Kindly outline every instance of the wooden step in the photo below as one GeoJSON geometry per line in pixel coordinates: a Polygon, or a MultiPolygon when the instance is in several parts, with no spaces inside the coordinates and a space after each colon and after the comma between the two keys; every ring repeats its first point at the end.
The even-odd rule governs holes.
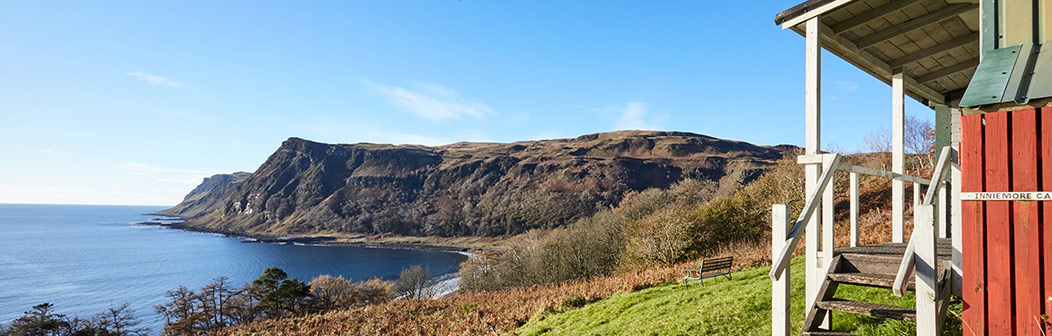
{"type": "MultiPolygon", "coordinates": [[[[864,273],[832,273],[827,275],[834,281],[844,284],[850,284],[890,289],[893,286],[896,275],[892,274],[864,273]]],[[[914,290],[915,281],[912,279],[906,283],[906,290],[914,290]]]]}
{"type": "MultiPolygon", "coordinates": [[[[842,247],[835,250],[834,254],[845,253],[853,253],[875,255],[896,255],[901,256],[905,251],[907,247],[907,243],[885,243],[881,244],[876,244],[854,247],[842,247]]],[[[940,259],[948,259],[952,257],[952,243],[950,239],[946,238],[939,238],[936,247],[936,251],[940,259]]]]}
{"type": "Polygon", "coordinates": [[[901,254],[897,255],[891,254],[875,254],[853,253],[842,253],[841,255],[846,259],[850,261],[876,263],[899,264],[902,258],[901,254]]]}
{"type": "Polygon", "coordinates": [[[801,335],[808,336],[858,336],[858,335],[846,332],[819,330],[821,331],[805,331],[801,333],[801,335]]]}
{"type": "Polygon", "coordinates": [[[854,272],[876,274],[890,275],[894,276],[897,272],[901,261],[901,255],[858,254],[856,253],[844,253],[840,255],[846,262],[838,269],[838,273],[845,273],[854,272]]]}
{"type": "Polygon", "coordinates": [[[867,302],[837,299],[832,299],[828,300],[815,302],[819,308],[833,311],[837,311],[883,318],[888,318],[912,322],[916,322],[916,313],[914,309],[879,304],[867,302]]]}

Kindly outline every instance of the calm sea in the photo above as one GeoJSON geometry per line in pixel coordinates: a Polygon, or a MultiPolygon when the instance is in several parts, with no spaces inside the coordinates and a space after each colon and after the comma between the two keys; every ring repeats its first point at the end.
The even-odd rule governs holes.
{"type": "Polygon", "coordinates": [[[153,226],[130,224],[151,220],[157,216],[142,215],[163,209],[163,207],[134,206],[34,205],[0,204],[0,323],[7,324],[35,305],[46,302],[54,303],[57,313],[87,317],[115,304],[127,301],[155,335],[161,330],[152,307],[163,302],[165,292],[182,285],[196,290],[218,276],[226,276],[238,284],[248,282],[258,277],[266,267],[277,266],[290,275],[305,282],[321,274],[341,275],[356,281],[377,277],[394,280],[403,268],[418,264],[430,266],[432,276],[450,278],[466,256],[458,253],[349,247],[288,245],[265,243],[243,243],[241,239],[204,233],[189,232],[153,226]]]}

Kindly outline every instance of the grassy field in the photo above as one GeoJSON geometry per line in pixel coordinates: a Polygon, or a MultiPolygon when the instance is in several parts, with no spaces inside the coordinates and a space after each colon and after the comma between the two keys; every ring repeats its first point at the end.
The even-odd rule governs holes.
{"type": "MultiPolygon", "coordinates": [[[[538,315],[515,331],[521,335],[700,335],[729,335],[734,334],[757,335],[770,335],[770,305],[771,289],[768,275],[770,267],[759,267],[732,273],[732,279],[706,279],[705,287],[692,284],[688,289],[681,283],[663,285],[633,292],[621,293],[576,309],[538,315]]],[[[834,330],[852,332],[862,335],[906,335],[915,334],[913,323],[864,317],[850,314],[833,313],[834,330]]],[[[836,297],[845,299],[862,300],[911,308],[914,300],[912,292],[901,298],[891,296],[890,290],[855,286],[842,286],[836,297]]],[[[804,287],[803,258],[795,258],[792,264],[793,294],[791,300],[792,330],[798,331],[803,323],[804,287]]],[[[952,312],[946,329],[957,329],[943,334],[960,334],[959,320],[954,320],[952,312]]]]}

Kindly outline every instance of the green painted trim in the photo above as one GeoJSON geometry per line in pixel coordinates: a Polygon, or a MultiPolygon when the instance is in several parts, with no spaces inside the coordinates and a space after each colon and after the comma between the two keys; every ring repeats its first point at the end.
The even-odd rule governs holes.
{"type": "Polygon", "coordinates": [[[981,27],[980,32],[980,48],[982,49],[979,54],[983,54],[987,51],[999,48],[998,47],[999,34],[998,29],[998,0],[981,0],[980,5],[980,23],[981,27]]]}
{"type": "Polygon", "coordinates": [[[1014,100],[1016,91],[1014,87],[1008,92],[1013,74],[1018,79],[1022,75],[1021,71],[1024,66],[1018,66],[1020,73],[1013,73],[1021,61],[1025,63],[1027,57],[1021,57],[1022,44],[1009,47],[984,51],[982,60],[976,70],[959,105],[969,107],[1006,102],[1014,100]]]}
{"type": "Polygon", "coordinates": [[[941,151],[939,149],[951,145],[951,125],[952,121],[951,116],[951,111],[950,106],[939,104],[933,106],[935,111],[935,161],[938,162],[941,151]]]}

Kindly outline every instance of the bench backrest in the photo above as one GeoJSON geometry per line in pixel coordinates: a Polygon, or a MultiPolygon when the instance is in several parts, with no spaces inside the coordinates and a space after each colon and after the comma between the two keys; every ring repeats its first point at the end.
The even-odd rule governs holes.
{"type": "Polygon", "coordinates": [[[708,259],[704,259],[701,266],[700,271],[702,273],[724,269],[731,269],[733,261],[733,255],[728,257],[708,259]]]}

